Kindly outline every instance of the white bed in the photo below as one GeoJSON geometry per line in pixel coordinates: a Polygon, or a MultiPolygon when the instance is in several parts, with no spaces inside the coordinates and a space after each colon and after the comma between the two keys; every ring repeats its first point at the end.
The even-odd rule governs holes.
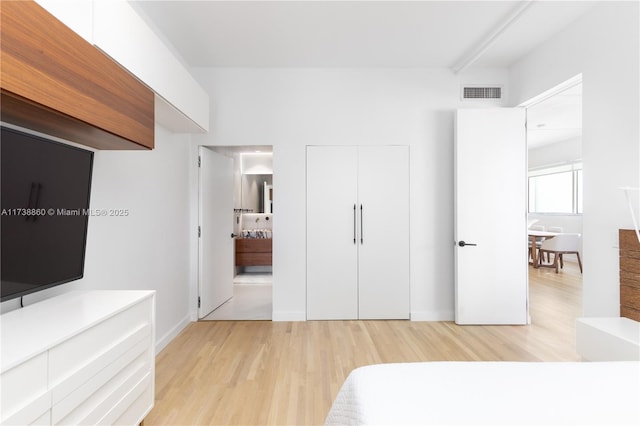
{"type": "Polygon", "coordinates": [[[395,425],[408,424],[431,425],[632,425],[640,426],[640,362],[425,362],[419,363],[384,364],[362,367],[352,371],[341,388],[326,419],[326,425],[395,425]]]}

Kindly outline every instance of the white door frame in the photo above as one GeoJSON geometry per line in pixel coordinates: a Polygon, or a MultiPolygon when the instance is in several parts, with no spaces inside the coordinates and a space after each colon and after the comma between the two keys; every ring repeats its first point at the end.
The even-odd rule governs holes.
{"type": "MultiPolygon", "coordinates": [[[[194,231],[191,238],[191,249],[194,254],[191,261],[190,298],[193,302],[190,303],[191,308],[190,321],[197,321],[199,318],[198,299],[200,296],[200,239],[198,236],[198,228],[200,221],[200,212],[201,200],[199,170],[198,164],[200,152],[200,148],[206,148],[218,153],[231,151],[239,153],[244,152],[253,152],[257,147],[258,149],[268,147],[273,153],[273,145],[231,145],[227,146],[211,145],[198,145],[194,144],[191,153],[192,164],[195,166],[191,169],[190,180],[190,184],[191,220],[192,228],[194,231]]],[[[271,258],[275,258],[276,254],[275,247],[271,258]]],[[[232,268],[236,267],[232,259],[232,268]]],[[[233,218],[231,223],[235,223],[233,218]]]]}

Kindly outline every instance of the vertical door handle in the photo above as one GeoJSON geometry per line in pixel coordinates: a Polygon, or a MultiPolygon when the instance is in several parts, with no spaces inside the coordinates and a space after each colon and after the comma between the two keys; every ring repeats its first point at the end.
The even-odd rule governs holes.
{"type": "MultiPolygon", "coordinates": [[[[37,184],[34,182],[32,182],[30,188],[27,209],[33,209],[35,208],[37,203],[36,204],[35,197],[38,195],[33,195],[37,193],[37,184]]],[[[25,215],[25,220],[28,221],[33,217],[31,215],[25,215]]]]}
{"type": "Polygon", "coordinates": [[[356,221],[356,204],[354,204],[353,207],[353,240],[354,246],[356,243],[356,226],[357,228],[356,221]]]}
{"type": "Polygon", "coordinates": [[[360,230],[360,241],[362,245],[363,243],[363,206],[361,203],[360,208],[360,230]]]}

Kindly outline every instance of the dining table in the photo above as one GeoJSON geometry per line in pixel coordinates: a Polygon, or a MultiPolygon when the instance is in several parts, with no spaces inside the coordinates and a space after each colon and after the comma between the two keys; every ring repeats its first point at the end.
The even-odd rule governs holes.
{"type": "Polygon", "coordinates": [[[538,251],[536,248],[536,242],[538,238],[553,238],[561,233],[556,232],[537,230],[528,229],[528,235],[530,239],[531,243],[531,254],[532,262],[530,262],[534,268],[538,268],[538,251]]]}

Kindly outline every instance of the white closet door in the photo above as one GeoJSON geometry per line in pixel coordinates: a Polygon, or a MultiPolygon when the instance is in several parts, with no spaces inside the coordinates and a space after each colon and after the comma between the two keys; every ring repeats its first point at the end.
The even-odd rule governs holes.
{"type": "Polygon", "coordinates": [[[307,320],[358,319],[358,284],[356,228],[356,212],[354,208],[357,202],[357,147],[348,147],[309,146],[307,150],[307,320]]]}
{"type": "Polygon", "coordinates": [[[409,243],[409,148],[405,146],[359,147],[358,207],[359,231],[358,243],[359,249],[359,319],[408,319],[410,314],[409,243]]]}

